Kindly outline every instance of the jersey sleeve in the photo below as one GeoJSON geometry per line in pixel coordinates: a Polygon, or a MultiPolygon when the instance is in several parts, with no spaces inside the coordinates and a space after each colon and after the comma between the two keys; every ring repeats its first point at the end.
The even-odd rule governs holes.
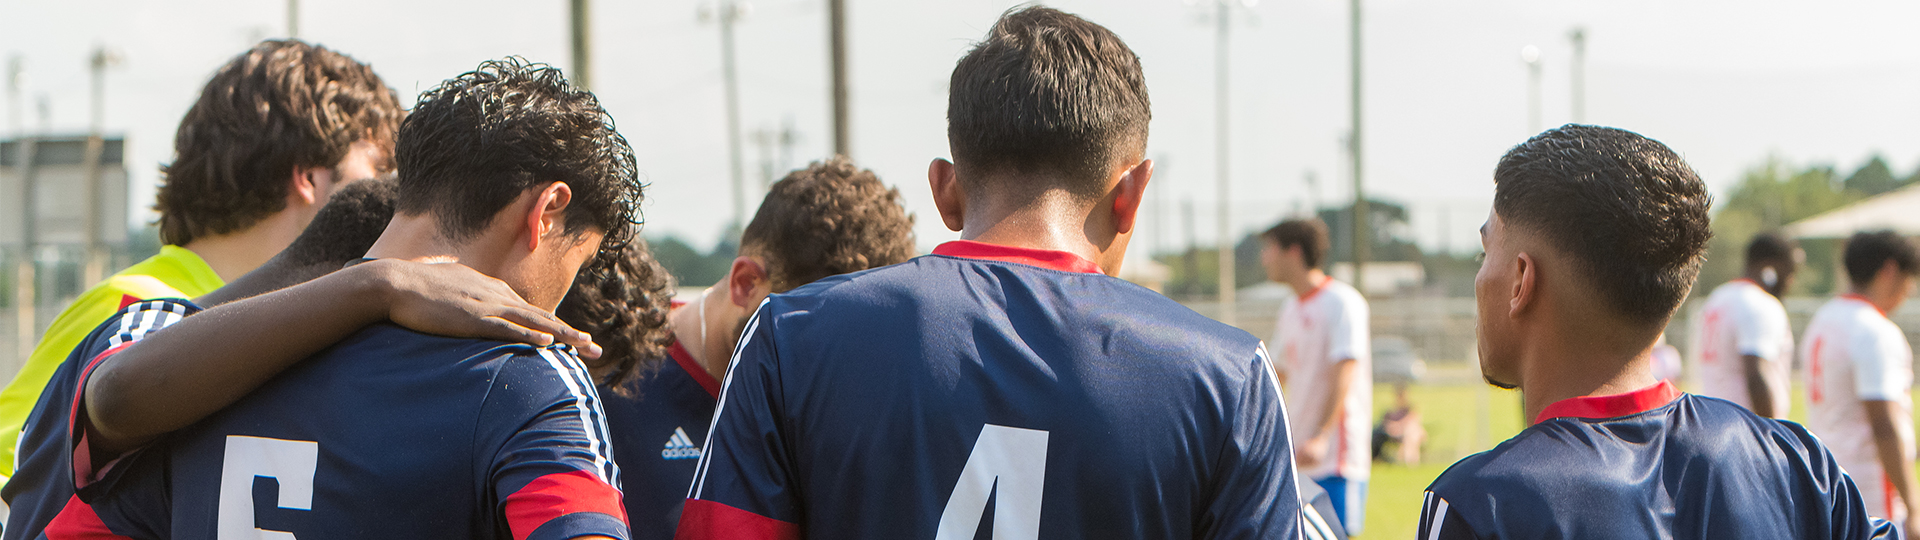
{"type": "Polygon", "coordinates": [[[1911,353],[1902,335],[1889,324],[1869,326],[1864,325],[1854,331],[1851,337],[1850,350],[1854,371],[1857,394],[1862,401],[1896,400],[1900,396],[1907,393],[1911,381],[1896,376],[1898,363],[1910,361],[1911,353]]]}
{"type": "Polygon", "coordinates": [[[1259,347],[1248,372],[1246,387],[1228,413],[1231,431],[1218,459],[1216,488],[1204,512],[1196,538],[1213,540],[1240,539],[1290,539],[1316,529],[1309,527],[1296,483],[1296,474],[1280,392],[1264,347],[1259,347]]]}
{"type": "Polygon", "coordinates": [[[1451,510],[1449,501],[1428,490],[1425,494],[1416,538],[1423,540],[1478,540],[1480,537],[1457,512],[1451,510]]]}
{"type": "Polygon", "coordinates": [[[791,540],[799,538],[799,507],[793,488],[791,463],[780,425],[780,401],[776,343],[772,342],[773,329],[766,323],[769,311],[765,303],[748,323],[729,369],[701,459],[683,509],[675,540],[759,539],[764,540],[791,540]]]}
{"type": "Polygon", "coordinates": [[[72,480],[76,489],[97,482],[113,479],[117,463],[139,451],[135,450],[116,456],[100,456],[87,442],[88,419],[85,398],[87,384],[95,369],[104,361],[150,335],[172,325],[197,312],[200,308],[184,300],[162,299],[131,303],[108,322],[95,337],[81,344],[74,352],[84,361],[80,374],[68,391],[73,403],[66,418],[68,459],[73,469],[72,480]]]}
{"type": "Polygon", "coordinates": [[[1332,304],[1339,307],[1337,312],[1329,314],[1328,328],[1327,363],[1336,363],[1347,360],[1370,357],[1369,326],[1369,310],[1364,300],[1356,293],[1350,297],[1343,295],[1332,304]]]}
{"type": "Polygon", "coordinates": [[[118,287],[102,286],[88,291],[77,298],[53,320],[20,369],[0,393],[0,471],[11,477],[16,467],[16,440],[37,400],[59,366],[88,336],[92,330],[126,306],[127,292],[118,287]]]}
{"type": "Polygon", "coordinates": [[[613,462],[604,414],[588,371],[574,355],[561,348],[550,347],[516,355],[504,363],[480,413],[484,441],[503,441],[493,453],[487,476],[496,508],[516,540],[560,540],[596,534],[626,540],[630,535],[619,490],[618,466],[613,462]]]}

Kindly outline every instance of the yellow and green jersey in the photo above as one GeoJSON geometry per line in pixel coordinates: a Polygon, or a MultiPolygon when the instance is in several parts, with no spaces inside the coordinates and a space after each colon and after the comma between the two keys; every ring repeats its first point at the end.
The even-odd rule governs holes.
{"type": "Polygon", "coordinates": [[[142,300],[160,298],[194,298],[208,293],[224,285],[224,281],[196,254],[184,248],[167,244],[159,253],[108,278],[79,296],[53,321],[17,375],[0,393],[0,471],[9,477],[15,469],[16,441],[25,422],[53,374],[75,347],[100,324],[124,306],[142,300]]]}

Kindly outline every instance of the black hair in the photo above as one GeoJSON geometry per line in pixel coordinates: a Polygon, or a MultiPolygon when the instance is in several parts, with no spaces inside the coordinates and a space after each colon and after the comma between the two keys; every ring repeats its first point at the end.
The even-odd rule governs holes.
{"type": "Polygon", "coordinates": [[[383,232],[393,217],[396,194],[395,181],[389,178],[356,181],[343,186],[332,195],[303,232],[277,257],[292,267],[322,266],[336,269],[352,261],[363,257],[383,232]]]}
{"type": "Polygon", "coordinates": [[[1708,212],[1712,198],[1692,168],[1666,145],[1632,132],[1615,128],[1571,124],[1539,134],[1505,153],[1495,171],[1495,214],[1511,227],[1533,232],[1554,248],[1570,256],[1576,268],[1615,312],[1632,320],[1653,324],[1665,322],[1694,285],[1711,232],[1708,212]]]}
{"type": "Polygon", "coordinates": [[[1754,236],[1747,246],[1745,254],[1746,268],[1755,268],[1774,265],[1778,272],[1791,272],[1797,264],[1795,253],[1797,246],[1793,240],[1777,232],[1764,232],[1754,236]]]}
{"type": "Polygon", "coordinates": [[[906,261],[916,253],[912,218],[902,205],[900,192],[881,183],[872,171],[857,167],[843,156],[794,171],[773,185],[742,234],[741,249],[761,255],[767,264],[772,293],[781,293],[822,278],[906,261]]]}
{"type": "Polygon", "coordinates": [[[450,79],[425,92],[399,129],[396,157],[399,167],[399,212],[412,215],[435,212],[443,234],[454,240],[466,239],[486,226],[501,209],[525,192],[555,182],[565,183],[573,190],[565,221],[566,231],[580,233],[589,225],[605,231],[602,252],[618,252],[632,237],[642,190],[632,149],[592,93],[570,85],[559,69],[513,57],[484,62],[475,70],[450,79]]]}
{"type": "Polygon", "coordinates": [[[1317,218],[1286,220],[1265,231],[1262,236],[1266,239],[1275,243],[1281,250],[1298,245],[1301,249],[1303,263],[1308,268],[1321,268],[1331,248],[1329,229],[1325,223],[1317,218]]]}
{"type": "Polygon", "coordinates": [[[1890,261],[1895,263],[1900,270],[1909,274],[1920,272],[1920,254],[1916,254],[1916,248],[1910,240],[1890,230],[1856,232],[1847,240],[1844,250],[1843,261],[1848,276],[1854,287],[1866,287],[1885,264],[1890,261]]]}
{"type": "Polygon", "coordinates": [[[571,327],[589,333],[604,352],[599,358],[585,361],[602,385],[623,396],[633,397],[630,383],[663,364],[672,340],[668,319],[675,285],[671,276],[652,255],[645,241],[637,237],[620,250],[597,259],[594,265],[582,269],[554,314],[571,327]]]}
{"type": "Polygon", "coordinates": [[[1034,193],[1060,187],[1083,199],[1100,198],[1107,175],[1120,161],[1143,154],[1151,115],[1146,82],[1137,56],[1112,31],[1076,16],[1041,6],[1011,8],[994,24],[984,39],[961,59],[951,75],[947,133],[960,180],[975,188],[983,178],[1000,173],[1037,173],[1023,178],[1040,181],[1051,175],[1061,175],[1064,185],[993,186],[989,188],[1034,193]]]}

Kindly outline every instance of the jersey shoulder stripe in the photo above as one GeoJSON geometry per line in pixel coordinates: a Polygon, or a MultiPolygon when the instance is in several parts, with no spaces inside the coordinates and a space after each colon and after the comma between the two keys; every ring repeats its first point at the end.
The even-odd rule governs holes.
{"type": "Polygon", "coordinates": [[[611,458],[608,430],[595,388],[587,369],[573,354],[552,348],[541,348],[539,354],[556,372],[573,398],[573,404],[582,424],[589,432],[589,452],[594,456],[594,474],[603,482],[616,487],[620,486],[617,463],[611,458]]]}

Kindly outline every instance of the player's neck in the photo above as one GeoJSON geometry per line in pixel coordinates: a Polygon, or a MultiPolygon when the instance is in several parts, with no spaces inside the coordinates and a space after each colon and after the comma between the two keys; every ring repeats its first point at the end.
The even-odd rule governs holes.
{"type": "Polygon", "coordinates": [[[1550,404],[1575,397],[1614,395],[1640,390],[1658,382],[1652,374],[1652,354],[1655,338],[1635,339],[1623,334],[1638,333],[1598,327],[1603,325],[1575,323],[1541,335],[1526,346],[1523,355],[1520,389],[1524,397],[1526,421],[1531,422],[1550,404]],[[1639,344],[1622,346],[1623,342],[1639,344]]]}
{"type": "Polygon", "coordinates": [[[669,313],[669,327],[675,339],[694,362],[701,367],[717,380],[723,379],[728,358],[724,349],[729,348],[721,343],[722,351],[716,354],[715,345],[726,333],[727,327],[717,321],[707,320],[711,315],[712,307],[706,304],[711,301],[725,301],[710,294],[714,290],[709,288],[707,292],[669,313]],[[706,329],[703,336],[702,328],[706,329]]]}
{"type": "Polygon", "coordinates": [[[1298,297],[1305,297],[1331,281],[1331,278],[1318,268],[1313,268],[1299,275],[1288,281],[1288,285],[1292,288],[1298,297]]]}
{"type": "Polygon", "coordinates": [[[1117,249],[1124,252],[1126,242],[1123,235],[1114,235],[1108,214],[1095,211],[1090,213],[1086,203],[1075,200],[1064,192],[1054,191],[1017,202],[995,201],[969,201],[969,208],[961,234],[962,239],[997,245],[1066,252],[1099,264],[1104,272],[1112,275],[1118,271],[1118,257],[1109,257],[1107,252],[1117,249]]]}
{"type": "Polygon", "coordinates": [[[198,255],[224,282],[231,282],[259,267],[288,246],[301,232],[305,224],[291,211],[283,210],[267,217],[245,229],[226,234],[200,237],[182,246],[198,255]]]}

